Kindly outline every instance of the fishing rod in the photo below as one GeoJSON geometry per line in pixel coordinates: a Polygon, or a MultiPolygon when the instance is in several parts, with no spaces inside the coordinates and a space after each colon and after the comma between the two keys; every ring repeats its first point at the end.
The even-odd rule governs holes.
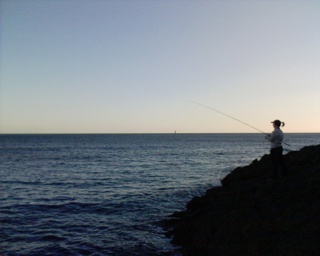
{"type": "MultiPolygon", "coordinates": [[[[255,130],[259,131],[259,132],[269,136],[271,134],[266,133],[263,131],[257,128],[234,117],[222,112],[218,110],[205,105],[199,103],[194,101],[190,101],[193,103],[200,106],[207,108],[216,112],[223,115],[228,117],[245,125],[255,130]]],[[[284,142],[282,143],[290,147],[290,145],[284,142]]]]}

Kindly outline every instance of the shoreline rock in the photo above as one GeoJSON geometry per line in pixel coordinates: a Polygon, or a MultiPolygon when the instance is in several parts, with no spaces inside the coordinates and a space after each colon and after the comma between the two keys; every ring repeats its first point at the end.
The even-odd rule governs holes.
{"type": "Polygon", "coordinates": [[[209,189],[203,197],[195,197],[187,203],[186,210],[172,214],[168,219],[164,221],[167,227],[167,237],[171,237],[173,243],[181,246],[183,255],[264,255],[320,255],[320,145],[304,147],[299,151],[293,151],[283,156],[291,176],[282,178],[278,181],[269,181],[268,179],[271,175],[271,162],[270,155],[266,155],[247,166],[237,168],[225,177],[222,181],[222,186],[209,189]]]}

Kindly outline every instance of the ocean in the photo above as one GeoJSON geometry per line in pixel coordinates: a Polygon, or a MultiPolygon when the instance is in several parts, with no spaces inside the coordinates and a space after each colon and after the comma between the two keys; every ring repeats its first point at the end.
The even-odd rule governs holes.
{"type": "MultiPolygon", "coordinates": [[[[0,135],[0,256],[16,255],[149,255],[178,255],[177,248],[170,242],[159,222],[174,212],[185,209],[185,205],[192,197],[203,194],[210,187],[220,185],[220,180],[236,167],[247,165],[269,152],[269,144],[261,134],[75,134],[57,135],[0,135]]],[[[285,146],[285,151],[298,150],[304,146],[320,144],[320,134],[285,134],[285,140],[291,147],[285,146]]]]}

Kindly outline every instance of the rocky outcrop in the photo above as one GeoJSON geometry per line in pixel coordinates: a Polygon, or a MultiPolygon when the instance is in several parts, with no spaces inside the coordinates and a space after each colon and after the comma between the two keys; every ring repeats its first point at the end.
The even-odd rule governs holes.
{"type": "Polygon", "coordinates": [[[222,186],[209,189],[204,196],[194,198],[188,203],[185,211],[175,213],[165,221],[168,229],[167,236],[172,238],[172,242],[181,246],[183,255],[269,255],[320,255],[320,145],[306,147],[298,151],[292,151],[284,156],[287,167],[290,172],[290,176],[284,177],[278,181],[271,181],[267,179],[271,176],[271,162],[269,154],[258,160],[253,161],[249,166],[237,168],[222,180],[222,186]]]}

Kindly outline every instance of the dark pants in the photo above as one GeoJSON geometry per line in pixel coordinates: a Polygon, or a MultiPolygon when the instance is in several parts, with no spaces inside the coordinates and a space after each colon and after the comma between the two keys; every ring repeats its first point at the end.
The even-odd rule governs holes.
{"type": "Polygon", "coordinates": [[[282,176],[287,176],[287,170],[285,164],[283,160],[283,154],[282,156],[283,149],[282,147],[278,147],[276,148],[272,148],[270,152],[271,153],[272,167],[272,172],[273,170],[272,177],[273,179],[277,179],[281,177],[282,176]],[[281,168],[281,173],[280,171],[281,168]]]}

